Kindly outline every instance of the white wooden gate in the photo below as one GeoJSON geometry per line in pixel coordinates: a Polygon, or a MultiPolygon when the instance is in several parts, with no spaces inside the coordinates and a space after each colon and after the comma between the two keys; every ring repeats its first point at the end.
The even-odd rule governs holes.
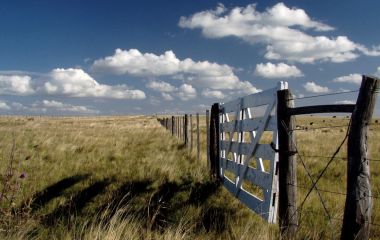
{"type": "Polygon", "coordinates": [[[269,222],[274,224],[276,221],[278,196],[278,153],[274,150],[278,148],[278,141],[276,108],[277,104],[277,91],[287,89],[287,82],[280,82],[278,87],[243,97],[227,103],[220,104],[219,147],[220,157],[219,162],[220,176],[224,186],[244,204],[269,222]]]}

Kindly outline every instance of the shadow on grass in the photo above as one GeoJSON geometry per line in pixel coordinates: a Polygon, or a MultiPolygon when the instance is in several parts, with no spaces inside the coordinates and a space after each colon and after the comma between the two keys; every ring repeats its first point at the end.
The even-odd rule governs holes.
{"type": "MultiPolygon", "coordinates": [[[[181,219],[178,219],[178,216],[183,216],[182,212],[186,206],[195,205],[199,207],[205,204],[208,198],[215,194],[218,188],[218,184],[211,182],[202,183],[198,182],[194,184],[186,181],[181,184],[175,182],[165,181],[149,199],[149,204],[145,208],[142,216],[145,216],[146,221],[145,226],[147,229],[152,230],[164,231],[170,225],[178,223],[181,219]],[[189,192],[189,198],[184,198],[178,194],[189,192]]],[[[222,228],[224,227],[223,222],[218,223],[222,228]]],[[[204,221],[207,226],[207,215],[204,221]]]]}
{"type": "MultiPolygon", "coordinates": [[[[131,204],[131,200],[136,197],[149,191],[148,187],[152,184],[152,180],[142,180],[138,181],[127,181],[124,183],[117,189],[111,193],[109,198],[111,203],[105,203],[100,207],[101,211],[109,211],[108,218],[112,217],[116,212],[116,211],[120,209],[129,208],[131,204]]],[[[106,219],[102,219],[103,222],[106,219]]]]}
{"type": "MultiPolygon", "coordinates": [[[[87,174],[85,175],[76,175],[65,178],[55,183],[36,193],[32,196],[32,201],[29,205],[31,209],[31,212],[34,212],[41,208],[43,208],[47,203],[53,199],[62,195],[64,191],[77,183],[86,179],[91,175],[87,174]]],[[[21,208],[25,208],[28,204],[27,203],[23,203],[21,208]]]]}
{"type": "Polygon", "coordinates": [[[176,209],[171,201],[178,191],[179,192],[182,187],[175,182],[167,182],[169,181],[163,183],[151,197],[148,204],[143,211],[143,215],[146,216],[146,228],[152,230],[158,230],[163,231],[169,224],[173,222],[173,219],[170,218],[176,210],[176,209]]]}
{"type": "Polygon", "coordinates": [[[229,230],[228,227],[228,219],[232,217],[232,218],[236,215],[234,211],[231,209],[226,208],[222,207],[210,207],[205,210],[202,217],[201,221],[199,221],[200,225],[196,226],[198,230],[204,228],[207,232],[212,231],[220,234],[227,230],[229,230]]]}
{"type": "Polygon", "coordinates": [[[218,189],[220,189],[220,184],[210,181],[206,181],[208,182],[202,183],[197,182],[193,185],[191,189],[189,198],[187,202],[189,204],[200,205],[207,201],[208,198],[214,194],[215,194],[218,189]]]}
{"type": "Polygon", "coordinates": [[[186,144],[185,143],[181,143],[177,145],[177,150],[184,150],[186,148],[186,144]]]}
{"type": "Polygon", "coordinates": [[[70,218],[76,216],[80,214],[82,210],[86,205],[88,203],[97,196],[103,193],[106,187],[110,184],[110,180],[105,180],[101,181],[98,181],[92,184],[88,187],[79,192],[75,195],[63,205],[58,207],[51,213],[45,216],[43,220],[43,223],[48,226],[51,226],[55,224],[59,221],[67,222],[70,218]]]}

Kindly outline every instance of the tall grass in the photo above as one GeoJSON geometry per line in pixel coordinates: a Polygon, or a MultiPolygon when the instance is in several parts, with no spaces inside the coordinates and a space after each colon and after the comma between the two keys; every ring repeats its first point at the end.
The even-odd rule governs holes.
{"type": "MultiPolygon", "coordinates": [[[[4,172],[14,139],[15,145],[14,158],[21,163],[14,169],[19,173],[25,172],[27,177],[20,181],[20,188],[15,195],[14,203],[10,208],[11,216],[1,216],[0,238],[13,239],[217,239],[277,239],[279,235],[277,226],[268,224],[242,205],[223,188],[214,184],[208,176],[206,161],[206,135],[204,119],[201,118],[201,160],[196,159],[195,149],[191,154],[180,141],[174,138],[152,117],[134,116],[130,117],[36,117],[32,118],[20,117],[0,117],[0,172],[4,172]]],[[[323,214],[323,209],[317,196],[314,191],[305,204],[301,218],[301,226],[296,238],[305,239],[336,238],[339,234],[341,222],[328,220],[323,214]],[[317,212],[322,213],[317,215],[309,212],[317,212]]],[[[299,151],[303,156],[330,155],[344,137],[345,129],[310,130],[297,132],[299,151]]],[[[345,161],[335,160],[318,185],[321,189],[328,189],[341,192],[345,192],[345,161]]],[[[344,195],[322,193],[329,211],[337,218],[343,217],[344,195]]],[[[329,159],[302,157],[314,177],[320,172],[329,159]]],[[[299,125],[333,125],[347,120],[327,118],[305,118],[300,120],[299,125]]],[[[376,125],[370,132],[371,158],[379,158],[379,129],[376,125]]],[[[377,166],[375,162],[372,168],[373,195],[380,194],[377,166]]],[[[308,186],[312,185],[300,163],[298,169],[298,183],[308,186]]],[[[380,223],[378,199],[374,201],[374,221],[380,223]]],[[[372,228],[372,238],[380,237],[380,229],[372,228]]],[[[299,201],[302,200],[308,189],[299,189],[299,201]]],[[[339,156],[345,156],[345,149],[339,156]]]]}

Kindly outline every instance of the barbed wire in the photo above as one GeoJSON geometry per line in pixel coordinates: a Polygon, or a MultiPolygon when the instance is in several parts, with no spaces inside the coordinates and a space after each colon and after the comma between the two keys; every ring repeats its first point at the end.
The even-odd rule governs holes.
{"type": "Polygon", "coordinates": [[[288,99],[288,101],[293,100],[305,99],[309,98],[313,98],[325,96],[337,95],[350,93],[359,92],[359,90],[353,90],[349,91],[344,91],[331,93],[315,95],[299,97],[295,97],[290,99],[288,99]]]}
{"type": "MultiPolygon", "coordinates": [[[[325,216],[323,212],[310,210],[303,210],[300,212],[302,216],[302,213],[308,213],[312,215],[325,216]]],[[[380,227],[380,224],[373,222],[375,220],[370,221],[363,221],[371,225],[380,227]]],[[[345,220],[341,219],[343,218],[331,217],[331,220],[335,220],[343,222],[345,220]]]]}
{"type": "MultiPolygon", "coordinates": [[[[334,191],[318,188],[318,191],[332,194],[342,195],[346,196],[348,195],[347,193],[334,191]]],[[[304,189],[310,189],[310,187],[305,185],[301,185],[297,184],[297,185],[289,183],[288,184],[288,185],[293,186],[297,188],[304,189]]],[[[373,195],[371,196],[367,196],[375,199],[380,199],[380,197],[373,195]]]]}
{"type": "MultiPolygon", "coordinates": [[[[325,126],[319,127],[311,127],[304,125],[300,125],[296,124],[296,128],[288,131],[304,131],[324,129],[336,128],[349,127],[349,125],[348,124],[340,125],[325,126]]],[[[370,124],[366,124],[366,126],[380,126],[380,124],[378,123],[368,123],[370,124]]],[[[315,123],[311,122],[310,125],[312,125],[315,123]]],[[[347,120],[349,120],[348,118],[347,120]]]]}
{"type": "MultiPolygon", "coordinates": [[[[312,189],[316,188],[314,189],[317,191],[318,197],[319,197],[323,207],[328,217],[330,217],[330,215],[326,207],[322,197],[316,185],[316,183],[314,183],[314,180],[312,176],[308,170],[305,163],[302,158],[302,157],[299,153],[296,143],[294,143],[293,138],[290,137],[290,132],[284,121],[280,121],[283,126],[285,130],[285,131],[290,138],[295,149],[298,154],[302,164],[307,174],[311,181],[312,181],[313,185],[312,189]]],[[[309,191],[309,192],[301,204],[300,208],[302,208],[305,202],[311,191],[309,191]]],[[[296,214],[298,209],[298,207],[291,217],[292,219],[294,216],[294,214],[296,214]]]]}
{"type": "Polygon", "coordinates": [[[289,131],[304,131],[315,130],[324,129],[337,128],[348,127],[350,126],[346,124],[344,125],[336,125],[332,126],[320,127],[316,127],[310,128],[306,126],[302,126],[298,125],[298,127],[303,127],[301,128],[296,128],[292,130],[289,131]]]}
{"type": "MultiPolygon", "coordinates": [[[[310,158],[325,158],[329,159],[332,157],[330,156],[323,156],[307,155],[303,155],[303,157],[310,158]]],[[[368,158],[366,160],[374,162],[380,162],[380,159],[368,158]]],[[[349,159],[346,157],[335,157],[335,159],[346,161],[349,159]]]]}
{"type": "MultiPolygon", "coordinates": [[[[335,157],[339,152],[341,148],[344,144],[348,137],[351,123],[351,119],[350,121],[346,132],[346,134],[343,140],[334,153],[325,167],[320,173],[315,182],[314,180],[307,168],[305,163],[303,160],[302,156],[298,150],[297,147],[296,143],[292,142],[300,159],[303,166],[307,173],[307,174],[312,182],[312,185],[301,204],[300,205],[293,214],[293,215],[297,213],[298,209],[303,207],[304,204],[311,193],[314,189],[316,190],[325,211],[328,217],[330,218],[330,215],[326,207],[322,197],[319,191],[318,192],[317,184],[318,182],[326,171],[330,164],[331,164],[335,157]]],[[[290,138],[290,132],[283,120],[281,123],[285,129],[285,131],[290,138]]],[[[293,138],[291,138],[292,140],[293,142],[293,138]]]]}

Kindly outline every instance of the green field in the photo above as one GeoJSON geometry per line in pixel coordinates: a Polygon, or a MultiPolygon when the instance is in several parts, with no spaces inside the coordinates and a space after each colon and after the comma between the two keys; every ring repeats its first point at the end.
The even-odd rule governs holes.
{"type": "MultiPolygon", "coordinates": [[[[157,121],[155,117],[132,116],[128,117],[0,117],[0,155],[2,180],[0,230],[0,239],[255,239],[279,239],[278,225],[269,225],[240,203],[222,187],[218,186],[209,178],[206,162],[205,120],[201,117],[201,136],[202,160],[197,160],[195,151],[191,154],[181,141],[171,136],[157,121]]],[[[314,178],[319,174],[329,160],[310,156],[331,156],[345,136],[346,128],[340,127],[310,130],[321,126],[334,126],[348,124],[349,119],[341,117],[305,117],[297,120],[297,125],[309,127],[296,132],[299,154],[314,178]]],[[[296,239],[339,239],[345,196],[321,191],[331,219],[326,216],[315,190],[305,203],[300,219],[300,227],[296,239]]],[[[346,160],[335,159],[317,186],[321,189],[344,194],[346,178],[346,160]]],[[[380,125],[370,125],[370,158],[380,160],[380,125]]],[[[300,161],[298,166],[299,202],[303,199],[311,183],[300,161]]],[[[372,195],[380,197],[379,161],[371,161],[372,195]]],[[[380,199],[374,199],[373,222],[380,225],[380,199]]],[[[380,238],[380,226],[371,226],[371,239],[380,238]]],[[[346,149],[345,145],[337,157],[345,157],[346,149]]]]}

